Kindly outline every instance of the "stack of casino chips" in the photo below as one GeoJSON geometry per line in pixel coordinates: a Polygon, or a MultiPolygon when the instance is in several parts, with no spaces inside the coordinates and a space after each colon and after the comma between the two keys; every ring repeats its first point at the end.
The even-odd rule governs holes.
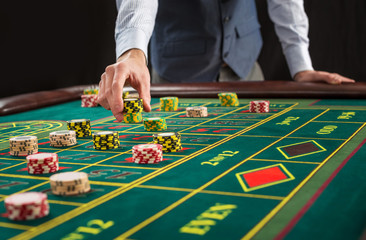
{"type": "Polygon", "coordinates": [[[236,93],[228,92],[224,93],[219,93],[218,95],[220,100],[221,106],[229,107],[238,106],[239,106],[239,101],[236,93]]]}
{"type": "Polygon", "coordinates": [[[77,143],[76,136],[76,132],[72,130],[63,130],[59,131],[55,131],[50,133],[49,136],[50,142],[50,146],[55,147],[63,147],[72,146],[76,144],[77,143]]]}
{"type": "Polygon", "coordinates": [[[82,95],[81,98],[81,107],[97,107],[98,105],[97,98],[98,100],[98,95],[96,94],[90,94],[86,95],[82,95]]]}
{"type": "Polygon", "coordinates": [[[164,97],[160,98],[160,111],[176,111],[178,108],[178,104],[179,100],[178,97],[164,97]]]}
{"type": "Polygon", "coordinates": [[[93,88],[88,88],[83,90],[83,95],[98,95],[99,91],[99,87],[95,87],[93,88]]]}
{"type": "Polygon", "coordinates": [[[259,100],[255,101],[252,101],[250,102],[249,111],[255,113],[265,113],[269,112],[269,106],[270,102],[267,100],[259,100]]]}
{"type": "Polygon", "coordinates": [[[68,121],[67,120],[67,124],[68,130],[73,130],[76,132],[76,136],[77,138],[82,137],[87,137],[91,136],[91,129],[90,120],[88,119],[76,119],[68,121]]]}
{"type": "Polygon", "coordinates": [[[156,117],[154,118],[145,118],[143,121],[145,130],[148,131],[162,131],[167,129],[167,125],[165,119],[166,118],[156,117]]]}
{"type": "Polygon", "coordinates": [[[123,100],[124,102],[123,116],[125,124],[126,123],[139,123],[143,120],[142,119],[143,102],[141,98],[126,98],[123,100]]]}
{"type": "Polygon", "coordinates": [[[139,144],[141,145],[136,145],[132,147],[133,158],[134,162],[140,164],[144,164],[157,163],[161,161],[162,161],[162,145],[158,144],[139,144]]]}
{"type": "Polygon", "coordinates": [[[36,136],[21,136],[17,137],[14,137],[9,139],[10,149],[10,155],[17,156],[28,156],[26,155],[34,154],[38,152],[38,140],[36,136]]]}
{"type": "Polygon", "coordinates": [[[206,107],[196,106],[194,107],[187,107],[186,110],[186,116],[189,117],[206,117],[208,116],[208,112],[206,107]]]}
{"type": "Polygon", "coordinates": [[[88,178],[88,174],[83,172],[63,172],[65,173],[60,173],[52,175],[50,178],[50,184],[52,193],[56,195],[68,196],[81,194],[89,192],[91,190],[88,178]]]}
{"type": "Polygon", "coordinates": [[[36,153],[38,154],[29,155],[26,157],[27,161],[27,166],[29,175],[30,174],[44,174],[57,172],[59,170],[58,155],[55,153],[36,153]]]}
{"type": "Polygon", "coordinates": [[[168,152],[176,152],[182,150],[181,139],[181,135],[177,132],[165,132],[167,133],[163,133],[153,134],[153,140],[155,144],[161,144],[163,152],[167,153],[168,152]]]}
{"type": "Polygon", "coordinates": [[[14,194],[6,198],[4,202],[7,213],[7,217],[11,220],[15,220],[19,221],[26,220],[32,220],[44,217],[49,214],[49,205],[47,200],[47,196],[45,193],[37,192],[26,192],[22,193],[14,194]]]}
{"type": "Polygon", "coordinates": [[[118,148],[120,144],[119,141],[119,136],[118,132],[114,131],[100,131],[102,132],[97,132],[93,133],[93,137],[94,149],[99,150],[107,150],[114,149],[118,148]]]}

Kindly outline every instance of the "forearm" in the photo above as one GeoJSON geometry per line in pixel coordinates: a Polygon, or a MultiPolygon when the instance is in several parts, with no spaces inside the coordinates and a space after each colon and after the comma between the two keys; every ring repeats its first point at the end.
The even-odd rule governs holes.
{"type": "Polygon", "coordinates": [[[118,14],[115,27],[116,53],[116,57],[118,58],[129,49],[140,49],[145,55],[147,58],[147,47],[153,31],[158,5],[158,0],[117,0],[117,4],[118,14]]]}
{"type": "Polygon", "coordinates": [[[279,38],[292,77],[294,77],[298,72],[308,70],[313,70],[311,59],[308,49],[309,45],[308,32],[309,25],[308,24],[308,19],[305,13],[302,0],[267,0],[268,4],[268,9],[271,20],[274,22],[276,34],[279,38]]]}

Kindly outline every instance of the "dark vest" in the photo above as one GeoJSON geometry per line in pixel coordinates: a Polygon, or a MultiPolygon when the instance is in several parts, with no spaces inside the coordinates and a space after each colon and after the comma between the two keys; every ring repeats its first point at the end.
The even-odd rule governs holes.
{"type": "Polygon", "coordinates": [[[259,54],[262,44],[256,10],[255,0],[159,0],[159,6],[153,34],[151,40],[151,59],[153,67],[161,77],[171,82],[206,82],[213,81],[217,78],[220,68],[224,62],[228,64],[239,77],[245,78],[250,71],[259,54]]]}

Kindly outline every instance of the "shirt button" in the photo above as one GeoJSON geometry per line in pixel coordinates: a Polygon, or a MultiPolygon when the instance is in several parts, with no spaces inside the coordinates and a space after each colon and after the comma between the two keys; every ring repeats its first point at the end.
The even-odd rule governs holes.
{"type": "Polygon", "coordinates": [[[229,22],[230,18],[231,17],[227,16],[223,19],[224,23],[225,23],[229,22]]]}
{"type": "Polygon", "coordinates": [[[224,58],[228,57],[229,53],[227,52],[225,53],[224,54],[224,58]]]}

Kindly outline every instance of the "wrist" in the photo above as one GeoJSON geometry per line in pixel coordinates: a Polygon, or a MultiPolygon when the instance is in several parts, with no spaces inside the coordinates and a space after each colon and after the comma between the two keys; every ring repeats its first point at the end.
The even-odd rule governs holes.
{"type": "Polygon", "coordinates": [[[138,60],[139,61],[144,62],[145,64],[147,63],[145,54],[144,53],[142,50],[135,48],[131,49],[130,49],[123,53],[117,60],[117,62],[119,62],[123,61],[127,59],[133,58],[138,60]]]}
{"type": "Polygon", "coordinates": [[[305,70],[303,71],[298,72],[294,75],[293,79],[296,81],[301,81],[304,75],[305,75],[311,72],[315,72],[312,70],[305,70]]]}

